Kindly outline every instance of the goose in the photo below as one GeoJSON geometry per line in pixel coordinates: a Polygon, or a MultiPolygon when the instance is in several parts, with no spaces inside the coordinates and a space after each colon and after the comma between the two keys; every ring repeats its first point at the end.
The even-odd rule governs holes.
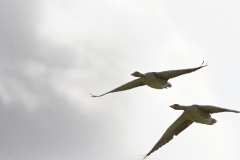
{"type": "Polygon", "coordinates": [[[183,110],[183,112],[179,118],[168,128],[159,140],[151,150],[145,155],[143,159],[144,159],[152,153],[160,148],[167,143],[172,140],[174,136],[176,136],[184,130],[194,122],[208,125],[212,125],[216,123],[218,121],[211,117],[211,113],[228,112],[240,113],[240,111],[232,110],[213,106],[209,105],[197,105],[185,106],[177,104],[176,104],[169,106],[172,108],[176,110],[183,110]]]}
{"type": "Polygon", "coordinates": [[[146,85],[152,88],[157,89],[161,89],[165,88],[166,89],[172,87],[172,86],[168,81],[169,79],[177,77],[181,75],[190,73],[200,69],[207,66],[207,64],[204,64],[204,60],[201,65],[199,67],[187,69],[172,70],[159,72],[150,72],[143,74],[137,71],[131,74],[131,75],[135,77],[140,77],[136,79],[120,86],[110,91],[103,94],[97,96],[90,93],[91,97],[100,97],[110,93],[128,90],[133,88],[146,85]]]}

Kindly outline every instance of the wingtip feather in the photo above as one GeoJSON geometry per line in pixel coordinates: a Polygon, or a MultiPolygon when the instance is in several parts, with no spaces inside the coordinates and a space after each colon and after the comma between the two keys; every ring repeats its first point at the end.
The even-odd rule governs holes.
{"type": "Polygon", "coordinates": [[[92,98],[99,97],[103,96],[111,92],[107,92],[107,93],[100,95],[97,96],[90,93],[90,95],[92,98]]]}
{"type": "Polygon", "coordinates": [[[144,156],[138,160],[143,160],[148,156],[146,155],[138,155],[140,156],[144,156]]]}
{"type": "Polygon", "coordinates": [[[204,59],[202,63],[200,66],[201,68],[204,67],[208,66],[208,63],[205,63],[204,65],[204,59]]]}
{"type": "Polygon", "coordinates": [[[96,96],[90,93],[90,97],[94,98],[98,96],[96,96]]]}

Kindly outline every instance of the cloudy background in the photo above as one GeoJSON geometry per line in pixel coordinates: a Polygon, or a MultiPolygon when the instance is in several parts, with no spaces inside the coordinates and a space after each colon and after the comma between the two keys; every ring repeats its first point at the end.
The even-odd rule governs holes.
{"type": "MultiPolygon", "coordinates": [[[[172,110],[169,106],[175,103],[186,105],[197,104],[207,104],[239,110],[240,52],[240,1],[215,1],[211,0],[198,2],[189,1],[132,0],[113,1],[109,0],[17,0],[13,1],[1,0],[0,5],[0,144],[0,159],[9,160],[98,160],[137,160],[151,149],[165,131],[182,112],[172,110]],[[143,72],[198,67],[203,61],[209,62],[209,66],[193,73],[170,80],[173,87],[167,90],[156,90],[145,87],[141,87],[124,92],[110,94],[100,98],[91,98],[90,93],[101,94],[134,79],[130,74],[136,70],[143,72]]],[[[179,159],[193,160],[211,159],[224,160],[228,159],[235,160],[240,160],[240,115],[231,113],[213,114],[219,122],[212,126],[194,124],[176,137],[169,143],[147,158],[151,160],[167,159],[172,160],[179,159]]]]}

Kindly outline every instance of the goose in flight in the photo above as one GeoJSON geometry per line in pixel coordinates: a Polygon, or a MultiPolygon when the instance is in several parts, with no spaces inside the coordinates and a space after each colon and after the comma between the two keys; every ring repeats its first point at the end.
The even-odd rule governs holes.
{"type": "Polygon", "coordinates": [[[184,106],[177,104],[175,104],[171,106],[170,107],[176,110],[183,110],[183,112],[181,116],[168,128],[159,140],[155,145],[144,157],[144,159],[152,153],[160,148],[167,143],[172,140],[174,136],[176,136],[193,123],[193,122],[200,123],[208,125],[212,125],[216,123],[218,121],[210,117],[212,113],[225,112],[231,112],[240,113],[240,111],[237,111],[223,108],[207,105],[200,105],[184,106]]]}
{"type": "Polygon", "coordinates": [[[159,72],[150,72],[143,74],[137,71],[131,74],[131,75],[135,77],[140,77],[136,79],[127,83],[112,90],[108,92],[97,96],[91,94],[91,97],[100,97],[110,93],[122,91],[131,89],[137,87],[146,85],[152,88],[158,89],[169,88],[172,86],[168,81],[169,79],[177,77],[181,75],[191,73],[208,65],[203,63],[205,62],[203,61],[201,65],[199,67],[187,69],[172,70],[159,72]]]}

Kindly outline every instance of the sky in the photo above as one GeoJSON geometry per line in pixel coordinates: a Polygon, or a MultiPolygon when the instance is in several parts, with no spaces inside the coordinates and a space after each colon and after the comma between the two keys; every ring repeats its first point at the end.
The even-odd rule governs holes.
{"type": "MultiPolygon", "coordinates": [[[[181,115],[182,111],[176,111],[168,106],[177,103],[183,105],[204,104],[222,107],[236,110],[240,110],[238,95],[240,78],[239,50],[240,36],[240,1],[221,1],[205,0],[201,1],[133,0],[34,0],[20,0],[14,1],[0,0],[0,127],[0,159],[9,160],[95,160],[99,159],[110,160],[137,160],[150,151],[168,127],[181,115]],[[169,80],[172,85],[171,89],[156,90],[145,86],[122,92],[110,94],[99,98],[91,98],[90,93],[98,95],[106,92],[134,79],[130,74],[135,71],[146,72],[199,67],[203,61],[208,62],[208,66],[190,74],[185,75],[169,80]]],[[[240,160],[240,114],[230,113],[221,113],[212,115],[218,122],[212,126],[194,123],[167,144],[149,156],[147,160],[156,160],[163,159],[174,160],[178,158],[188,160],[216,159],[221,160],[240,160]]]]}

